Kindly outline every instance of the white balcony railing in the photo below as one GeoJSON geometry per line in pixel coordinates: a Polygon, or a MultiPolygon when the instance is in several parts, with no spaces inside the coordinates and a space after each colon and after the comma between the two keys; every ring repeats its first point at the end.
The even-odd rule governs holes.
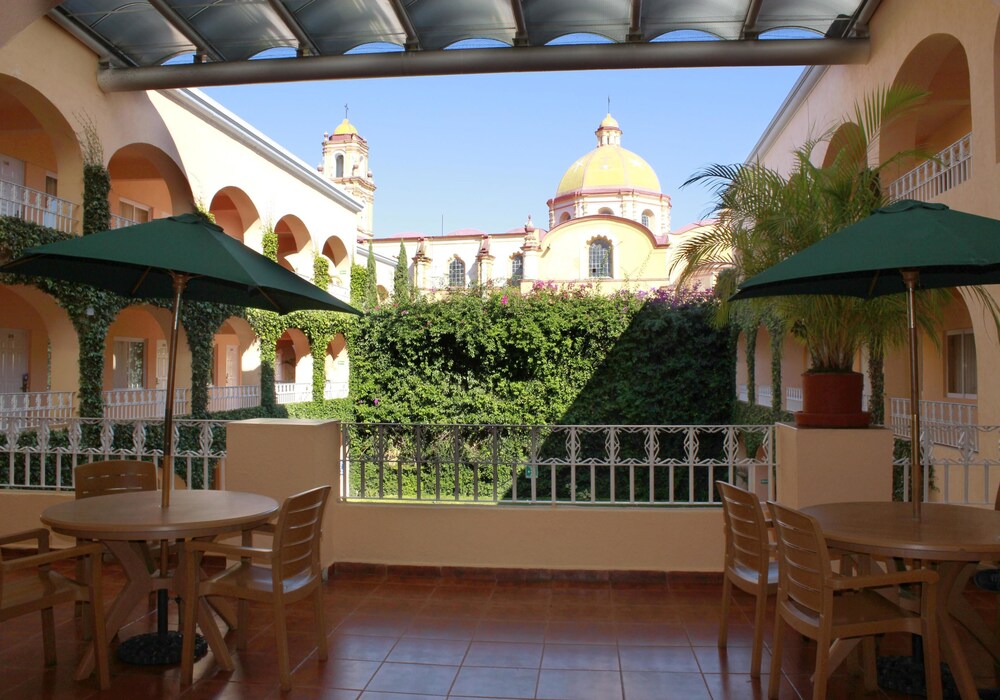
{"type": "Polygon", "coordinates": [[[6,430],[7,424],[13,420],[20,425],[33,426],[46,421],[51,422],[65,421],[73,417],[75,392],[17,392],[15,393],[0,393],[0,431],[6,430]]]}
{"type": "Polygon", "coordinates": [[[345,398],[348,396],[348,381],[335,381],[327,380],[324,385],[324,400],[336,399],[345,398]]]}
{"type": "Polygon", "coordinates": [[[208,405],[208,411],[212,412],[236,410],[255,407],[260,405],[261,393],[259,385],[238,385],[236,386],[213,386],[209,388],[208,405]]]}
{"type": "MultiPolygon", "coordinates": [[[[107,390],[103,392],[104,417],[113,420],[130,420],[163,418],[165,411],[166,389],[156,389],[133,388],[107,390]]],[[[175,393],[174,413],[178,415],[183,415],[189,412],[189,404],[186,389],[177,389],[175,393]]]]}
{"type": "Polygon", "coordinates": [[[308,402],[313,400],[312,392],[313,388],[312,383],[275,382],[276,404],[286,404],[308,402]]]}
{"type": "Polygon", "coordinates": [[[748,402],[748,388],[747,384],[739,384],[737,388],[737,399],[744,402],[748,402]]]}
{"type": "Polygon", "coordinates": [[[13,216],[28,222],[48,227],[67,233],[75,232],[78,219],[79,205],[46,193],[7,181],[0,180],[0,216],[13,216]]]}
{"type": "Polygon", "coordinates": [[[110,229],[117,229],[138,224],[139,222],[120,216],[111,214],[109,218],[109,225],[110,229]]]}
{"type": "Polygon", "coordinates": [[[971,132],[935,155],[937,157],[920,165],[888,185],[889,198],[893,201],[906,198],[916,199],[925,201],[934,199],[944,192],[964,182],[970,177],[972,156],[971,149],[971,132]]]}
{"type": "MultiPolygon", "coordinates": [[[[977,411],[975,405],[951,402],[921,400],[920,405],[920,415],[921,427],[926,439],[935,444],[978,451],[977,411]]],[[[890,423],[895,436],[902,439],[911,439],[911,403],[909,398],[890,398],[890,423]]]]}
{"type": "Polygon", "coordinates": [[[768,407],[772,406],[772,387],[769,385],[756,385],[756,403],[761,406],[768,407]]]}
{"type": "Polygon", "coordinates": [[[785,410],[791,412],[797,412],[802,410],[803,406],[802,387],[785,387],[785,410]]]}

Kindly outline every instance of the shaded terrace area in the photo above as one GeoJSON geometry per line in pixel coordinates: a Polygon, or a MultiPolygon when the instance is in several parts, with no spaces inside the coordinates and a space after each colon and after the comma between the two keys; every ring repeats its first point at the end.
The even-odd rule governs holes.
{"type": "MultiPolygon", "coordinates": [[[[112,658],[112,688],[100,693],[94,679],[76,683],[71,675],[82,646],[70,605],[56,608],[59,665],[42,667],[40,628],[36,615],[5,623],[0,641],[0,698],[328,698],[332,700],[435,700],[469,698],[544,698],[554,700],[728,699],[766,697],[771,632],[768,624],[762,679],[749,677],[753,599],[738,593],[731,611],[729,649],[716,648],[722,579],[716,574],[588,576],[572,572],[514,571],[498,576],[496,571],[402,567],[341,568],[334,572],[324,586],[330,657],[324,664],[316,659],[308,603],[288,608],[294,690],[280,694],[270,615],[264,608],[252,608],[249,650],[235,652],[235,633],[227,636],[236,666],[232,674],[219,670],[210,654],[195,665],[195,684],[181,689],[178,667],[128,666],[112,658]]],[[[788,631],[781,698],[808,698],[815,647],[788,631]]],[[[830,681],[830,698],[906,698],[911,696],[885,691],[864,695],[861,675],[851,675],[846,665],[830,681]]],[[[121,638],[155,630],[153,614],[144,604],[137,607],[121,638]]],[[[984,654],[969,654],[981,686],[996,685],[991,660],[984,654]]],[[[996,595],[969,591],[975,606],[989,620],[995,615],[996,595]]],[[[909,638],[884,637],[879,653],[908,654],[909,638]]],[[[109,598],[125,581],[116,564],[106,565],[109,598]]]]}

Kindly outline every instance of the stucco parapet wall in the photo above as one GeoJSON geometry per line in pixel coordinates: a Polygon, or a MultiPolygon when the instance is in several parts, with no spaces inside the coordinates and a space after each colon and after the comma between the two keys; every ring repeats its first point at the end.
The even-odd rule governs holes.
{"type": "Polygon", "coordinates": [[[323,178],[310,166],[228,110],[199,91],[184,88],[171,90],[159,90],[159,94],[209,123],[215,128],[229,136],[246,148],[303,183],[356,214],[365,207],[362,203],[323,178]]]}

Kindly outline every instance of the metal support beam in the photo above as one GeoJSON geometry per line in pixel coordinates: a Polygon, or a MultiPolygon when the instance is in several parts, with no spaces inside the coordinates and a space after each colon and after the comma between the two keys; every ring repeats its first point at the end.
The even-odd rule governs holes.
{"type": "Polygon", "coordinates": [[[164,0],[148,0],[149,5],[161,15],[168,24],[180,33],[192,44],[196,47],[196,53],[206,55],[214,61],[221,62],[226,60],[210,42],[206,39],[184,18],[171,6],[164,0]]]}
{"type": "Polygon", "coordinates": [[[762,3],[762,0],[751,0],[741,31],[741,39],[755,39],[760,34],[756,27],[762,3]]]}
{"type": "Polygon", "coordinates": [[[527,46],[529,41],[523,7],[521,0],[511,0],[511,6],[516,26],[516,32],[513,43],[515,47],[527,46]]]}
{"type": "Polygon", "coordinates": [[[103,91],[109,92],[243,84],[388,77],[612,69],[743,66],[860,64],[867,61],[870,51],[870,41],[857,39],[795,40],[765,41],[709,41],[592,45],[569,45],[504,49],[472,49],[402,52],[253,60],[249,61],[128,68],[109,68],[98,72],[98,83],[103,91]]]}
{"type": "Polygon", "coordinates": [[[319,55],[320,51],[311,38],[281,0],[268,0],[268,4],[295,37],[299,44],[299,55],[319,55]]]}
{"type": "Polygon", "coordinates": [[[402,26],[406,34],[405,48],[408,50],[420,50],[419,38],[405,9],[402,4],[402,0],[391,0],[391,6],[398,20],[402,26]]]}
{"type": "Polygon", "coordinates": [[[639,42],[643,39],[641,26],[642,12],[642,0],[632,0],[630,14],[629,30],[627,36],[627,41],[632,42],[639,42]]]}

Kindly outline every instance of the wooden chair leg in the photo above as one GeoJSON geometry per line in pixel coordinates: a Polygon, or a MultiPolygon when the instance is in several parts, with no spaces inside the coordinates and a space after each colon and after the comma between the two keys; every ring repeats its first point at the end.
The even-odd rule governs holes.
{"type": "Polygon", "coordinates": [[[816,640],[817,647],[815,669],[813,677],[813,700],[825,700],[827,691],[828,678],[830,674],[830,650],[831,640],[828,633],[824,635],[822,632],[816,640]]]}
{"type": "Polygon", "coordinates": [[[763,630],[765,622],[766,605],[768,596],[766,588],[762,588],[758,590],[756,598],[752,650],[751,669],[750,674],[752,678],[759,678],[762,660],[763,630]]]}
{"type": "Polygon", "coordinates": [[[193,681],[194,648],[195,636],[195,619],[198,607],[197,602],[198,573],[199,567],[193,553],[185,553],[186,577],[184,594],[183,599],[188,602],[183,608],[182,626],[181,685],[190,685],[193,681]]]}
{"type": "Polygon", "coordinates": [[[732,584],[728,576],[724,574],[723,579],[722,601],[721,608],[721,616],[718,637],[718,647],[723,648],[727,646],[728,624],[728,619],[730,607],[730,600],[732,592],[732,584]]]}
{"type": "Polygon", "coordinates": [[[248,641],[249,601],[241,599],[237,603],[237,625],[236,629],[237,635],[237,650],[246,650],[248,641]]]}
{"type": "Polygon", "coordinates": [[[101,555],[94,557],[89,588],[89,609],[91,613],[88,623],[92,630],[94,648],[99,687],[103,690],[109,689],[110,683],[110,678],[108,654],[108,643],[105,621],[103,590],[103,576],[101,555]]]}
{"type": "Polygon", "coordinates": [[[941,700],[943,695],[942,681],[940,663],[940,651],[937,622],[934,616],[925,617],[922,636],[925,672],[925,679],[928,700],[941,700]]]}
{"type": "Polygon", "coordinates": [[[770,674],[767,697],[771,700],[776,700],[779,694],[781,670],[782,640],[783,622],[779,613],[775,617],[774,634],[772,648],[772,655],[770,667],[770,674]]]}
{"type": "Polygon", "coordinates": [[[275,595],[273,607],[276,641],[278,656],[279,678],[281,690],[286,692],[291,689],[289,653],[284,601],[280,595],[275,595]]]}
{"type": "Polygon", "coordinates": [[[322,585],[317,585],[313,593],[314,601],[314,613],[317,637],[318,657],[322,662],[328,659],[328,646],[325,622],[322,585]]]}
{"type": "Polygon", "coordinates": [[[876,649],[874,637],[869,636],[864,638],[861,644],[863,673],[866,692],[874,692],[878,690],[876,660],[876,649]]]}
{"type": "Polygon", "coordinates": [[[52,666],[56,664],[56,653],[55,640],[54,617],[53,608],[49,607],[41,610],[41,614],[43,637],[44,660],[46,666],[52,666]]]}

